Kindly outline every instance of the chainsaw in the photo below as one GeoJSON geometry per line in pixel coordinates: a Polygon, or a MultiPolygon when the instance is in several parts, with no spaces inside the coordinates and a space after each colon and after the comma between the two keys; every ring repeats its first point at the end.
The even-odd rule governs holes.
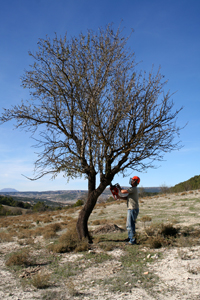
{"type": "Polygon", "coordinates": [[[110,189],[113,196],[116,201],[119,197],[118,197],[121,190],[121,186],[117,183],[114,185],[110,184],[110,189]]]}

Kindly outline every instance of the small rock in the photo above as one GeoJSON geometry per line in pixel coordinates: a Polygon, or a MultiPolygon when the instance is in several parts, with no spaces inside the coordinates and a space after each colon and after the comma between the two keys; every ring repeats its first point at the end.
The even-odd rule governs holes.
{"type": "Polygon", "coordinates": [[[150,257],[153,259],[158,259],[158,255],[156,254],[150,257]]]}

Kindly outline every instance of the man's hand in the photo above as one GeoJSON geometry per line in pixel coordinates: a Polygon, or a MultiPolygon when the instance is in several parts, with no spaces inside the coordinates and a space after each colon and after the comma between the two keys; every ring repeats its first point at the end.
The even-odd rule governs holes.
{"type": "Polygon", "coordinates": [[[122,195],[123,194],[127,194],[128,192],[128,190],[122,189],[121,190],[122,195]]]}

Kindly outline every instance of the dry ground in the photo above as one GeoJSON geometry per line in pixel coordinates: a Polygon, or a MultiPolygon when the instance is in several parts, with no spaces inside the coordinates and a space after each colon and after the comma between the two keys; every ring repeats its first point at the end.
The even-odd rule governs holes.
{"type": "Polygon", "coordinates": [[[116,202],[98,205],[94,210],[89,221],[90,230],[100,229],[98,234],[93,233],[94,243],[87,252],[55,253],[48,245],[54,245],[60,236],[64,234],[77,216],[80,209],[75,209],[12,217],[0,218],[0,299],[26,300],[39,299],[49,300],[82,299],[97,299],[101,300],[110,299],[145,299],[154,300],[172,299],[195,300],[200,299],[200,237],[197,233],[200,229],[199,217],[200,213],[200,191],[191,191],[184,193],[165,195],[141,199],[140,212],[137,223],[137,231],[140,236],[145,236],[144,232],[149,233],[148,228],[157,226],[161,223],[169,223],[180,229],[178,242],[174,243],[167,239],[167,244],[158,249],[153,248],[141,241],[137,246],[127,246],[123,241],[126,236],[126,231],[119,231],[119,227],[125,229],[126,213],[126,204],[122,202],[116,202]],[[9,258],[14,254],[18,254],[22,262],[17,265],[15,255],[15,264],[8,265],[9,258]],[[196,233],[191,237],[190,232],[196,233]]]}

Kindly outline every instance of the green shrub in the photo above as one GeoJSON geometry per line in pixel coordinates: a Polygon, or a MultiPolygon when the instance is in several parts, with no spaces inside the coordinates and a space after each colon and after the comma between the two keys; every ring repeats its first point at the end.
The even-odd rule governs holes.
{"type": "Polygon", "coordinates": [[[72,206],[76,207],[84,205],[84,200],[78,199],[80,200],[77,200],[75,204],[72,206]]]}
{"type": "Polygon", "coordinates": [[[200,188],[200,175],[196,175],[198,176],[195,176],[186,181],[182,182],[178,184],[173,187],[170,188],[170,192],[180,192],[192,190],[195,190],[200,188]]]}
{"type": "Polygon", "coordinates": [[[28,203],[24,203],[23,201],[19,201],[15,200],[10,196],[1,196],[0,194],[0,204],[1,204],[14,207],[18,207],[27,209],[31,208],[31,205],[28,203]]]}
{"type": "Polygon", "coordinates": [[[33,210],[36,212],[46,211],[48,208],[47,204],[46,206],[44,202],[39,201],[33,206],[33,210]]]}

